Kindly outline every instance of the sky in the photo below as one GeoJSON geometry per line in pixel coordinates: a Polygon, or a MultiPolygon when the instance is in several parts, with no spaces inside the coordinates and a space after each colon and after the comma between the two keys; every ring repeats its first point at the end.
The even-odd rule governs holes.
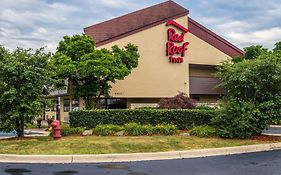
{"type": "MultiPolygon", "coordinates": [[[[0,45],[4,45],[7,49],[13,49],[17,47],[37,49],[35,48],[46,47],[47,51],[54,52],[59,41],[66,35],[83,34],[83,28],[104,21],[159,3],[164,2],[164,0],[0,0],[0,45]]],[[[281,0],[181,0],[173,0],[177,3],[190,10],[189,16],[208,28],[242,49],[247,46],[254,45],[262,45],[267,48],[272,49],[277,41],[281,41],[281,0]]]]}

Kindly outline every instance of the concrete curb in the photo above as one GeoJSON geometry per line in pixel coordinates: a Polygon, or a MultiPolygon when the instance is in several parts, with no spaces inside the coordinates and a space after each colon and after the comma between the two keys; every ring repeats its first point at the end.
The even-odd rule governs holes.
{"type": "Polygon", "coordinates": [[[181,151],[166,152],[148,153],[143,153],[121,154],[109,154],[87,155],[22,155],[4,154],[0,154],[0,163],[101,163],[108,162],[106,163],[121,162],[141,161],[162,160],[179,159],[194,158],[214,156],[227,155],[247,153],[265,151],[277,150],[281,150],[281,143],[271,143],[269,144],[263,144],[244,146],[231,147],[221,148],[216,148],[195,150],[181,151]]]}
{"type": "Polygon", "coordinates": [[[281,128],[281,125],[270,125],[270,128],[281,128]]]}

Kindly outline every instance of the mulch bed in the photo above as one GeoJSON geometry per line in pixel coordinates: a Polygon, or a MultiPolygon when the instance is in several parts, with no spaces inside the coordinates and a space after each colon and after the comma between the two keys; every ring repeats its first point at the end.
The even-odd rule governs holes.
{"type": "Polygon", "coordinates": [[[280,139],[280,137],[275,136],[261,135],[255,135],[257,136],[253,136],[249,139],[253,140],[266,141],[276,141],[280,139]]]}

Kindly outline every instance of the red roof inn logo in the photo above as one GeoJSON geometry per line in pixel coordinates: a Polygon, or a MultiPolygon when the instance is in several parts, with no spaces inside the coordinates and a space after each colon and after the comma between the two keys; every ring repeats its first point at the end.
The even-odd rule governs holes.
{"type": "Polygon", "coordinates": [[[189,42],[184,42],[184,34],[190,31],[184,27],[176,22],[172,20],[165,25],[168,26],[172,25],[175,27],[181,30],[183,32],[180,34],[178,34],[174,28],[169,28],[167,31],[168,36],[168,40],[166,44],[166,55],[169,56],[169,62],[172,63],[181,63],[183,62],[183,58],[187,49],[187,47],[189,44],[189,42]],[[174,57],[175,53],[176,54],[180,55],[180,57],[174,57]],[[178,43],[183,43],[183,44],[179,46],[175,44],[178,43]]]}

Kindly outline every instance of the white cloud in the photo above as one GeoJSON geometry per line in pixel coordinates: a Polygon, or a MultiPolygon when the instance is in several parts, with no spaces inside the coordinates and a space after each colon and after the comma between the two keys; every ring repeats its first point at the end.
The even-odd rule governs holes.
{"type": "Polygon", "coordinates": [[[273,48],[274,44],[278,41],[281,41],[281,27],[273,27],[275,28],[271,28],[263,30],[259,30],[252,32],[241,33],[235,32],[231,32],[227,34],[227,37],[234,41],[236,43],[245,47],[245,46],[252,45],[262,45],[265,47],[269,48],[273,48]]]}
{"type": "MultiPolygon", "coordinates": [[[[79,34],[83,32],[83,28],[93,24],[107,20],[164,1],[160,0],[143,0],[139,1],[135,0],[62,0],[19,0],[15,1],[9,0],[0,0],[0,43],[11,49],[18,46],[26,48],[36,48],[46,46],[48,51],[55,51],[58,42],[65,35],[79,34]]],[[[259,0],[248,1],[240,0],[220,1],[222,0],[174,0],[190,9],[191,16],[196,15],[196,20],[220,35],[237,45],[241,48],[249,44],[261,44],[271,48],[276,40],[281,40],[279,31],[281,24],[281,6],[277,0],[268,0],[267,3],[263,3],[259,0]]]]}

